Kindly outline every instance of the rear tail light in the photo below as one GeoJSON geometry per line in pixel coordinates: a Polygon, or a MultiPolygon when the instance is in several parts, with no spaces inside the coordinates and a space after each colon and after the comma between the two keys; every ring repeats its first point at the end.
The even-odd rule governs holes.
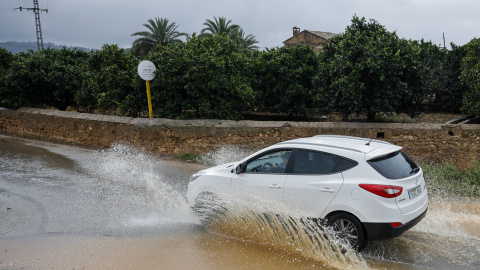
{"type": "Polygon", "coordinates": [[[403,190],[403,188],[398,186],[386,185],[365,184],[360,184],[359,186],[363,189],[364,189],[372,193],[385,198],[393,198],[401,195],[403,190]]]}
{"type": "Polygon", "coordinates": [[[399,222],[394,222],[389,224],[394,228],[396,228],[402,226],[403,224],[399,222]]]}

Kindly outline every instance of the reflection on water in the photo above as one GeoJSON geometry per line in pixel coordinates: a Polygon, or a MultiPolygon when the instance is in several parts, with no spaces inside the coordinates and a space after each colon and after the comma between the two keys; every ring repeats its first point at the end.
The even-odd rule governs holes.
{"type": "Polygon", "coordinates": [[[277,250],[246,242],[234,240],[221,236],[198,231],[190,234],[175,236],[156,236],[141,238],[86,238],[66,236],[51,236],[20,238],[2,240],[2,244],[11,248],[0,255],[0,269],[13,268],[42,269],[198,269],[202,270],[247,269],[329,269],[318,262],[277,250]],[[8,253],[8,263],[4,259],[8,253]]]}
{"type": "MultiPolygon", "coordinates": [[[[340,247],[334,236],[307,220],[303,220],[277,205],[261,202],[276,214],[270,214],[256,205],[233,200],[229,213],[205,229],[186,204],[185,193],[190,174],[200,169],[197,165],[167,161],[122,144],[117,144],[106,150],[94,151],[40,142],[22,141],[7,137],[0,137],[0,254],[0,269],[181,269],[327,269],[331,268],[428,269],[480,269],[480,201],[462,198],[448,200],[432,198],[426,219],[400,237],[392,240],[371,242],[362,253],[358,254],[346,247],[340,247]]],[[[208,157],[210,163],[235,161],[248,154],[243,149],[227,146],[213,152],[208,157]]]]}

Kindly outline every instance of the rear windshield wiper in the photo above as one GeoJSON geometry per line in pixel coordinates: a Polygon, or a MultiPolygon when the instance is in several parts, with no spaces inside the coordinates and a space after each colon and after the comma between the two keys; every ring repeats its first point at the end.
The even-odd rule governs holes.
{"type": "Polygon", "coordinates": [[[417,173],[420,169],[419,167],[415,167],[417,168],[413,168],[411,172],[409,173],[410,175],[413,174],[417,173]]]}

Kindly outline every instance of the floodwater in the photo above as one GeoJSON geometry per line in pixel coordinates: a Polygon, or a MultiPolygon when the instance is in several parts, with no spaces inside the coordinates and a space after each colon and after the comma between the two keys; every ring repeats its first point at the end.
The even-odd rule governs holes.
{"type": "MultiPolygon", "coordinates": [[[[370,242],[364,251],[357,253],[347,248],[338,248],[335,241],[327,234],[317,232],[307,224],[288,219],[266,222],[254,214],[248,203],[231,212],[218,222],[206,228],[201,225],[186,203],[185,194],[190,174],[203,168],[199,165],[165,160],[158,156],[152,156],[130,146],[118,144],[103,150],[93,150],[44,142],[0,136],[0,269],[347,269],[480,269],[480,203],[478,199],[452,197],[448,198],[431,198],[428,216],[416,226],[396,239],[370,242]]],[[[231,147],[224,147],[209,155],[211,163],[217,164],[246,156],[245,151],[231,147]]]]}

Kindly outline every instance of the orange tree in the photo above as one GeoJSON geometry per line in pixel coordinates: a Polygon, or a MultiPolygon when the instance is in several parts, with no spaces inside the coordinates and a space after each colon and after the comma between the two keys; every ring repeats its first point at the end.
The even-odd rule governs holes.
{"type": "Polygon", "coordinates": [[[273,112],[284,113],[291,116],[306,115],[312,106],[311,90],[313,86],[313,79],[318,72],[319,59],[317,55],[310,46],[298,46],[289,48],[285,47],[271,49],[264,52],[255,52],[255,69],[252,83],[256,96],[255,106],[273,112]]]}
{"type": "Polygon", "coordinates": [[[460,79],[462,83],[466,88],[463,98],[463,103],[462,112],[475,115],[476,117],[480,117],[480,38],[475,38],[465,45],[466,55],[463,59],[461,67],[461,74],[460,79]]]}
{"type": "Polygon", "coordinates": [[[205,36],[200,38],[193,35],[185,43],[171,44],[161,47],[147,57],[157,66],[156,78],[151,82],[152,90],[152,99],[154,112],[157,116],[175,118],[204,118],[237,119],[241,118],[241,113],[249,109],[253,96],[252,89],[249,82],[251,71],[251,58],[248,51],[239,47],[226,35],[205,36]]]}
{"type": "Polygon", "coordinates": [[[9,67],[4,73],[2,86],[0,89],[0,101],[2,106],[17,108],[23,106],[40,106],[44,104],[55,107],[61,110],[65,110],[69,106],[74,106],[74,94],[81,86],[84,63],[88,58],[88,53],[80,50],[72,50],[64,48],[59,50],[49,48],[44,50],[21,53],[14,56],[9,67]]]}
{"type": "Polygon", "coordinates": [[[120,107],[124,109],[126,114],[135,114],[139,111],[130,112],[128,107],[122,106],[129,95],[135,95],[137,91],[141,93],[139,79],[137,73],[137,66],[139,62],[132,54],[127,53],[116,45],[109,45],[105,44],[101,50],[92,52],[89,57],[86,66],[81,87],[75,94],[75,101],[77,106],[91,109],[96,108],[100,108],[108,110],[115,110],[120,107]]]}
{"type": "Polygon", "coordinates": [[[377,112],[411,112],[414,98],[416,94],[410,85],[416,84],[420,78],[418,72],[420,65],[418,56],[420,52],[418,46],[413,46],[410,41],[399,39],[395,32],[388,32],[384,27],[374,20],[367,21],[354,16],[351,25],[347,27],[344,34],[335,37],[325,44],[324,52],[320,54],[320,65],[318,75],[315,81],[313,96],[318,111],[322,112],[339,111],[345,117],[353,113],[367,115],[369,121],[374,121],[377,112]]]}
{"type": "Polygon", "coordinates": [[[435,103],[440,105],[445,108],[449,108],[455,111],[460,111],[462,106],[462,99],[466,89],[465,85],[460,82],[461,68],[462,61],[466,54],[465,46],[458,46],[452,43],[451,44],[451,50],[447,51],[442,64],[443,73],[441,74],[444,81],[443,87],[436,89],[439,90],[433,93],[435,97],[435,103]]]}
{"type": "Polygon", "coordinates": [[[8,106],[9,100],[7,85],[6,80],[6,74],[9,69],[11,64],[14,59],[14,55],[8,51],[4,48],[0,48],[0,106],[8,106]]]}

